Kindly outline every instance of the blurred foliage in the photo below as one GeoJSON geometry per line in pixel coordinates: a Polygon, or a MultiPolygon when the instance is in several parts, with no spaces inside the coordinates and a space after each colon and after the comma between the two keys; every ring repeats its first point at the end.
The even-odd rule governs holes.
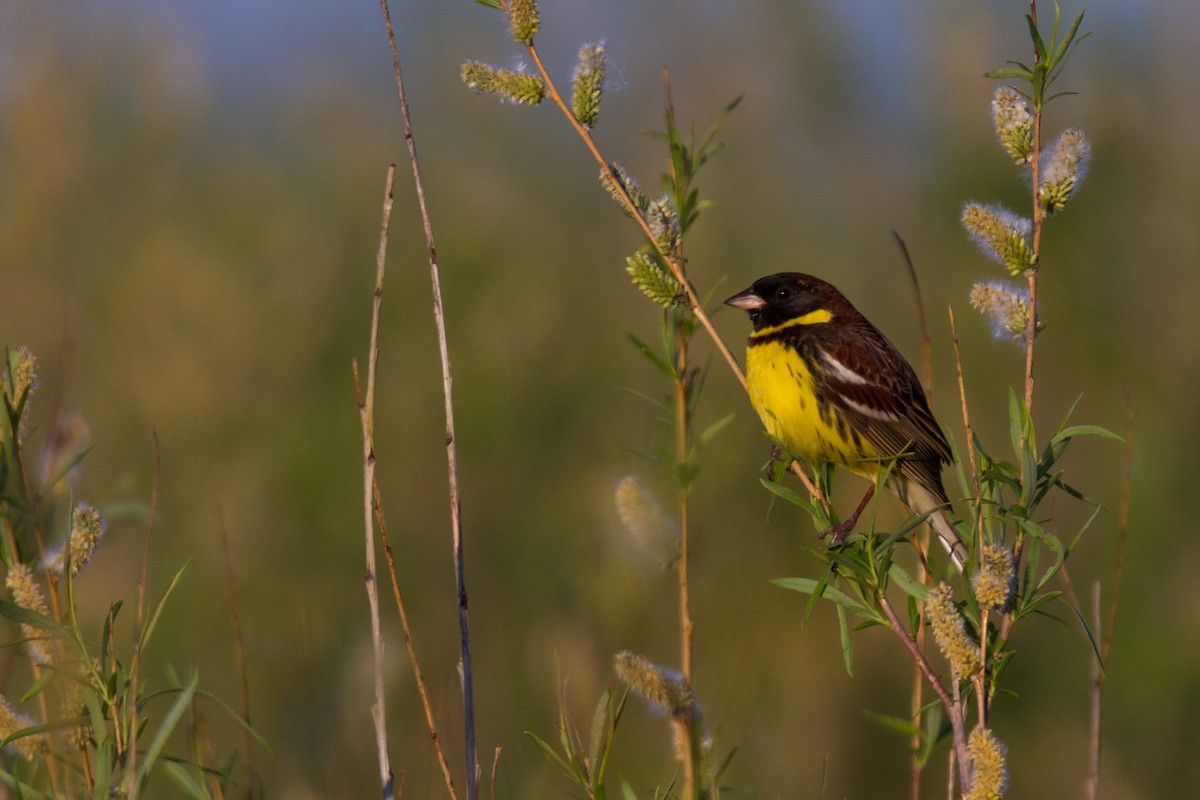
{"type": "MultiPolygon", "coordinates": [[[[215,532],[223,518],[233,547],[248,652],[253,723],[274,749],[257,760],[273,797],[358,797],[373,789],[368,634],[361,577],[358,434],[349,360],[365,352],[381,190],[387,163],[404,157],[383,35],[370,7],[328,21],[303,3],[296,30],[234,15],[189,28],[199,11],[168,4],[143,17],[133,2],[103,14],[47,4],[9,3],[0,14],[0,341],[30,346],[61,397],[39,403],[32,424],[50,427],[55,406],[84,412],[94,437],[80,489],[97,504],[150,494],[153,429],[162,443],[160,514],[149,592],[157,597],[183,559],[193,563],[166,610],[142,674],[193,662],[218,697],[238,696],[215,532]],[[262,47],[214,45],[229,31],[262,47]]],[[[456,385],[481,749],[502,744],[498,796],[556,797],[563,780],[521,732],[557,727],[556,652],[575,709],[615,687],[611,655],[625,647],[658,659],[675,649],[673,578],[631,557],[610,504],[614,482],[630,472],[654,480],[632,451],[654,449],[666,434],[624,387],[655,392],[659,376],[627,347],[626,334],[655,337],[657,323],[624,273],[622,256],[639,243],[568,132],[527,109],[494,108],[461,87],[457,66],[474,55],[505,63],[488,17],[466,1],[404,11],[397,24],[439,246],[456,385]]],[[[980,262],[958,228],[957,207],[970,194],[1016,202],[1007,157],[996,149],[986,108],[993,86],[981,73],[1017,50],[1026,34],[1005,9],[927,3],[872,5],[868,14],[835,3],[734,6],[673,2],[544,5],[567,42],[605,39],[612,86],[596,137],[636,175],[661,171],[659,145],[640,134],[661,120],[660,68],[669,64],[680,119],[711,119],[730,96],[746,97],[721,134],[727,149],[704,173],[703,193],[717,202],[689,242],[690,273],[700,289],[796,267],[830,278],[910,356],[919,345],[892,229],[905,236],[921,275],[935,349],[934,407],[960,443],[948,326],[940,308],[963,309],[980,262]]],[[[1087,187],[1043,249],[1045,330],[1039,340],[1038,426],[1054,426],[1082,390],[1077,416],[1123,433],[1124,385],[1130,386],[1136,418],[1133,508],[1125,587],[1106,686],[1103,796],[1137,798],[1200,793],[1192,745],[1200,736],[1200,605],[1192,572],[1200,541],[1187,533],[1188,454],[1200,444],[1200,273],[1183,267],[1200,262],[1200,160],[1189,132],[1197,126],[1196,7],[1180,2],[1089,11],[1090,38],[1057,88],[1081,91],[1054,104],[1055,124],[1085,127],[1098,157],[1087,187]]],[[[696,414],[702,427],[736,410],[739,416],[710,446],[694,488],[693,613],[697,625],[695,686],[722,747],[739,747],[725,780],[769,797],[819,793],[827,757],[829,796],[879,796],[879,777],[904,774],[904,748],[857,711],[901,716],[909,674],[894,671],[896,642],[878,631],[856,637],[854,680],[844,674],[834,613],[818,611],[801,630],[802,598],[768,583],[796,571],[815,533],[798,512],[770,505],[757,480],[768,447],[738,386],[714,377],[696,414]]],[[[419,650],[452,758],[459,701],[438,370],[423,249],[410,191],[398,190],[384,304],[377,440],[381,486],[419,650]]],[[[1011,642],[1023,656],[1006,677],[1023,698],[998,714],[1019,797],[1074,796],[1083,780],[1090,647],[1047,618],[1011,642]]],[[[974,425],[985,440],[1004,441],[1008,387],[1019,382],[1019,353],[999,351],[982,321],[958,315],[974,425]]],[[[438,780],[394,629],[393,759],[410,796],[437,796],[438,780]]],[[[626,713],[608,772],[636,787],[664,785],[671,746],[658,721],[626,713]]],[[[117,524],[76,590],[82,598],[115,596],[136,580],[141,531],[117,524]]],[[[1119,458],[1104,443],[1082,442],[1065,467],[1090,497],[1119,497],[1119,458]]],[[[1116,516],[1110,508],[1072,559],[1073,575],[1108,574],[1116,516]]],[[[1072,531],[1084,510],[1053,507],[1047,527],[1072,531]]],[[[725,313],[716,322],[735,343],[745,326],[725,313]]],[[[546,56],[565,70],[575,55],[550,49],[546,56]]],[[[844,480],[845,504],[860,488],[844,480]]]]}

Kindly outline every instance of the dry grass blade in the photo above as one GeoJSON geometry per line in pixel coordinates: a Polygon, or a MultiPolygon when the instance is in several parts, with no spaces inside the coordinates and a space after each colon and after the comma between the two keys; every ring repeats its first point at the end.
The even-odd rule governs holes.
{"type": "Polygon", "coordinates": [[[374,504],[375,460],[373,434],[375,388],[378,355],[378,327],[382,294],[388,233],[393,202],[394,165],[390,165],[387,174],[373,298],[366,393],[361,392],[357,362],[352,363],[358,400],[363,439],[363,472],[364,524],[366,571],[364,580],[369,602],[374,653],[374,701],[372,709],[383,797],[388,800],[394,797],[395,787],[387,747],[386,713],[383,674],[384,650],[379,613],[374,528],[374,504]]]}
{"type": "Polygon", "coordinates": [[[477,800],[479,791],[479,769],[475,737],[474,680],[471,651],[458,474],[452,372],[448,349],[438,260],[419,162],[406,92],[387,0],[380,0],[392,61],[393,76],[400,106],[416,194],[426,242],[433,296],[433,306],[442,372],[453,558],[460,633],[460,663],[463,703],[463,724],[465,759],[465,792],[467,800],[477,800]]]}

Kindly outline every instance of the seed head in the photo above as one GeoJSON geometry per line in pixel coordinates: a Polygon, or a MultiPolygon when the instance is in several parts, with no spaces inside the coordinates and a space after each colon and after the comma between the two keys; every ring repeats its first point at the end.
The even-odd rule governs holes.
{"type": "Polygon", "coordinates": [[[536,0],[510,0],[509,7],[510,22],[514,39],[517,43],[530,44],[540,27],[540,11],[536,0]]]}
{"type": "Polygon", "coordinates": [[[598,121],[602,91],[607,67],[603,43],[590,43],[584,45],[579,51],[573,76],[572,99],[572,112],[575,117],[584,127],[591,129],[598,121]]]}
{"type": "Polygon", "coordinates": [[[461,74],[463,82],[470,88],[482,93],[492,94],[504,100],[520,104],[538,105],[545,96],[545,84],[540,77],[528,74],[520,70],[503,70],[480,62],[472,61],[462,65],[461,74]]]}
{"type": "MultiPolygon", "coordinates": [[[[983,281],[973,285],[969,297],[971,306],[988,318],[992,325],[994,337],[998,340],[1010,341],[1018,344],[1023,341],[1029,317],[1029,294],[1025,288],[1012,286],[1001,281],[983,281]]],[[[1044,324],[1038,319],[1036,331],[1042,330],[1044,324]]]]}
{"type": "Polygon", "coordinates": [[[1084,178],[1091,159],[1090,142],[1080,129],[1068,129],[1062,133],[1054,145],[1042,154],[1039,172],[1039,200],[1048,215],[1062,210],[1084,178]]]}
{"type": "Polygon", "coordinates": [[[623,166],[615,162],[610,165],[612,176],[609,171],[602,169],[599,176],[602,184],[609,193],[620,205],[624,213],[631,218],[636,214],[645,214],[649,207],[649,200],[642,191],[636,180],[631,177],[623,166]],[[633,204],[633,209],[628,208],[626,201],[619,190],[618,185],[625,193],[633,204]],[[616,178],[615,183],[612,174],[616,178]]]}
{"type": "Polygon", "coordinates": [[[1028,219],[1019,216],[1001,207],[971,202],[964,205],[961,220],[966,231],[985,255],[1006,267],[1011,275],[1015,276],[1034,267],[1032,246],[1030,239],[1032,224],[1028,219]]]}
{"type": "Polygon", "coordinates": [[[990,729],[982,726],[976,726],[969,735],[967,748],[972,760],[969,788],[963,796],[963,800],[1001,800],[1007,787],[1008,776],[1005,760],[1005,748],[990,729]]]}
{"type": "Polygon", "coordinates": [[[1026,164],[1031,160],[1033,118],[1028,105],[1023,97],[1011,87],[1000,87],[995,92],[991,105],[992,116],[997,134],[1001,144],[1016,164],[1026,164]]]}
{"type": "Polygon", "coordinates": [[[976,599],[981,606],[987,606],[1003,611],[1007,608],[1015,592],[1016,585],[1013,558],[1008,548],[1000,544],[985,544],[981,550],[979,571],[971,578],[976,599]]]}
{"type": "Polygon", "coordinates": [[[666,308],[682,303],[685,296],[683,289],[673,275],[662,266],[656,255],[642,251],[626,259],[627,263],[626,271],[630,275],[635,286],[656,303],[666,308]]]}
{"type": "Polygon", "coordinates": [[[961,681],[973,675],[979,668],[978,653],[976,647],[966,634],[964,622],[953,600],[951,587],[943,582],[932,589],[927,600],[927,612],[934,637],[943,656],[950,666],[952,675],[956,681],[961,681]]]}
{"type": "Polygon", "coordinates": [[[667,516],[649,489],[638,479],[631,475],[618,480],[615,491],[615,504],[623,526],[633,540],[638,549],[656,557],[667,567],[674,566],[679,556],[679,533],[674,521],[667,516]]]}

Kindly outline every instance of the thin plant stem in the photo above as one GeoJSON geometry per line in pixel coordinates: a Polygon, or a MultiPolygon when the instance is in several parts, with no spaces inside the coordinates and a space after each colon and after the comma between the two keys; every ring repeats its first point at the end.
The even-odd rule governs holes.
{"type": "Polygon", "coordinates": [[[969,775],[971,762],[967,748],[967,740],[960,701],[957,696],[957,683],[953,682],[954,697],[948,692],[937,677],[924,654],[918,647],[916,642],[908,633],[900,621],[886,596],[881,592],[877,595],[880,607],[888,621],[890,629],[902,642],[909,651],[922,673],[946,710],[951,722],[955,754],[958,760],[960,771],[964,779],[969,775]]]}
{"type": "Polygon", "coordinates": [[[218,522],[217,531],[227,589],[229,597],[235,664],[240,680],[241,704],[241,712],[244,724],[243,731],[243,758],[248,769],[253,772],[253,739],[249,727],[251,723],[249,687],[243,631],[241,622],[235,575],[223,513],[218,506],[218,522]]]}
{"type": "MultiPolygon", "coordinates": [[[[900,251],[913,291],[917,324],[921,347],[923,373],[923,387],[928,401],[932,404],[933,388],[932,343],[929,335],[923,299],[915,266],[905,240],[894,230],[892,236],[900,251]]],[[[910,800],[919,800],[922,768],[920,756],[922,736],[920,723],[924,701],[923,697],[924,683],[923,676],[918,665],[914,663],[911,684],[911,696],[910,711],[917,728],[910,738],[910,800]]],[[[924,652],[926,637],[925,602],[919,598],[916,602],[917,624],[915,642],[919,651],[924,652]]],[[[922,553],[928,552],[929,536],[929,526],[922,526],[916,536],[915,544],[922,553]]],[[[932,578],[926,567],[926,559],[918,558],[916,580],[932,586],[932,578]]]]}
{"type": "Polygon", "coordinates": [[[1107,667],[1112,642],[1122,582],[1125,551],[1128,529],[1128,521],[1132,475],[1134,431],[1134,415],[1130,390],[1127,384],[1125,390],[1126,415],[1125,448],[1122,476],[1122,485],[1118,519],[1118,531],[1112,593],[1109,604],[1101,651],[1101,661],[1107,667]]]}
{"type": "Polygon", "coordinates": [[[148,519],[137,591],[135,623],[135,640],[130,671],[128,698],[129,730],[126,745],[128,772],[127,796],[132,800],[136,800],[140,793],[140,782],[137,776],[137,733],[139,729],[138,700],[138,691],[141,656],[144,644],[145,597],[148,580],[149,555],[158,498],[160,467],[160,451],[158,438],[156,430],[153,434],[154,464],[148,519]]]}
{"type": "Polygon", "coordinates": [[[1092,680],[1089,761],[1089,770],[1085,790],[1086,800],[1095,800],[1098,793],[1100,776],[1102,708],[1103,690],[1113,636],[1123,574],[1124,555],[1127,536],[1134,434],[1132,402],[1128,385],[1125,389],[1126,412],[1125,449],[1122,473],[1122,487],[1118,518],[1117,551],[1115,561],[1112,594],[1107,611],[1107,617],[1101,630],[1100,597],[1100,584],[1096,582],[1093,599],[1093,613],[1097,634],[1103,629],[1099,658],[1093,661],[1092,680]]]}
{"type": "MultiPolygon", "coordinates": [[[[689,335],[678,319],[671,326],[673,338],[675,372],[674,381],[676,465],[680,471],[677,499],[680,534],[680,551],[677,567],[679,598],[680,670],[685,683],[691,688],[694,633],[694,624],[691,616],[689,590],[689,476],[682,472],[687,469],[690,445],[689,370],[689,335]]],[[[688,746],[682,749],[684,773],[684,797],[693,800],[697,797],[697,767],[694,740],[694,722],[681,722],[687,729],[688,746]]],[[[669,129],[675,129],[674,116],[675,112],[668,73],[664,67],[663,78],[669,129]]],[[[682,246],[680,242],[669,255],[683,265],[682,246]]],[[[680,175],[672,174],[672,185],[679,186],[680,175]]],[[[669,322],[674,310],[664,310],[669,322]]],[[[674,159],[670,170],[674,173],[674,159]]]]}
{"type": "Polygon", "coordinates": [[[442,375],[453,561],[460,633],[460,661],[463,703],[465,766],[465,793],[467,800],[478,800],[479,769],[476,745],[473,669],[472,664],[459,486],[452,372],[448,348],[438,261],[405,88],[387,0],[380,0],[392,61],[393,75],[403,120],[404,132],[426,244],[432,287],[434,316],[438,339],[442,375]]]}
{"type": "Polygon", "coordinates": [[[378,330],[385,271],[386,253],[393,199],[395,164],[389,166],[386,176],[372,306],[366,387],[365,394],[358,390],[358,374],[356,361],[351,363],[355,378],[363,443],[363,512],[365,565],[364,583],[368,599],[374,657],[373,670],[374,701],[371,708],[379,767],[382,796],[387,800],[395,796],[395,783],[387,746],[386,699],[383,674],[385,653],[379,610],[373,508],[376,459],[374,449],[374,411],[378,353],[378,330]]]}
{"type": "MultiPolygon", "coordinates": [[[[678,509],[680,532],[680,553],[677,565],[679,596],[679,615],[681,674],[688,686],[692,686],[692,659],[694,628],[690,608],[688,573],[689,541],[688,486],[682,481],[678,491],[678,509]]],[[[689,439],[687,399],[687,339],[677,327],[675,333],[676,379],[675,383],[676,427],[676,456],[679,467],[683,469],[688,457],[689,439]]],[[[692,800],[696,799],[695,762],[693,749],[690,745],[681,749],[684,761],[684,797],[692,800]]]]}
{"type": "MultiPolygon", "coordinates": [[[[1029,312],[1025,330],[1025,407],[1032,416],[1035,378],[1034,371],[1034,346],[1037,330],[1037,303],[1038,275],[1040,267],[1040,245],[1045,213],[1039,198],[1042,103],[1044,99],[1039,97],[1034,104],[1032,128],[1032,144],[1030,158],[1032,193],[1032,264],[1026,275],[1029,297],[1029,312]]],[[[1037,9],[1036,0],[1030,0],[1030,16],[1033,26],[1037,27],[1037,9]]],[[[1035,47],[1033,62],[1036,68],[1040,58],[1035,47]]]]}
{"type": "MultiPolygon", "coordinates": [[[[1102,697],[1105,665],[1101,659],[1094,657],[1091,661],[1091,687],[1089,733],[1089,766],[1087,779],[1085,783],[1085,799],[1095,800],[1098,792],[1100,769],[1100,740],[1102,697]]],[[[1101,585],[1098,580],[1093,583],[1092,602],[1092,619],[1097,632],[1102,624],[1101,613],[1101,585]]]]}
{"type": "Polygon", "coordinates": [[[403,599],[395,567],[393,551],[388,534],[377,481],[373,487],[376,522],[379,529],[392,586],[394,598],[397,606],[403,635],[426,720],[427,725],[447,790],[452,800],[457,800],[457,793],[448,760],[445,755],[434,718],[425,679],[419,664],[403,599]]]}

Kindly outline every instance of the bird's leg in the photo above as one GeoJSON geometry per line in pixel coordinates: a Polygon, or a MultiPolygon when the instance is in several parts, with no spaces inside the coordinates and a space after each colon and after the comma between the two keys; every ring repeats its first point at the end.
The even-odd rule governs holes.
{"type": "Polygon", "coordinates": [[[764,471],[767,479],[772,482],[779,482],[781,473],[776,467],[782,463],[785,467],[790,464],[791,458],[778,443],[772,446],[770,456],[764,471]]]}
{"type": "Polygon", "coordinates": [[[860,516],[875,493],[876,484],[872,483],[855,510],[847,519],[822,531],[818,536],[822,539],[829,535],[831,546],[841,545],[853,530],[860,516]]]}

